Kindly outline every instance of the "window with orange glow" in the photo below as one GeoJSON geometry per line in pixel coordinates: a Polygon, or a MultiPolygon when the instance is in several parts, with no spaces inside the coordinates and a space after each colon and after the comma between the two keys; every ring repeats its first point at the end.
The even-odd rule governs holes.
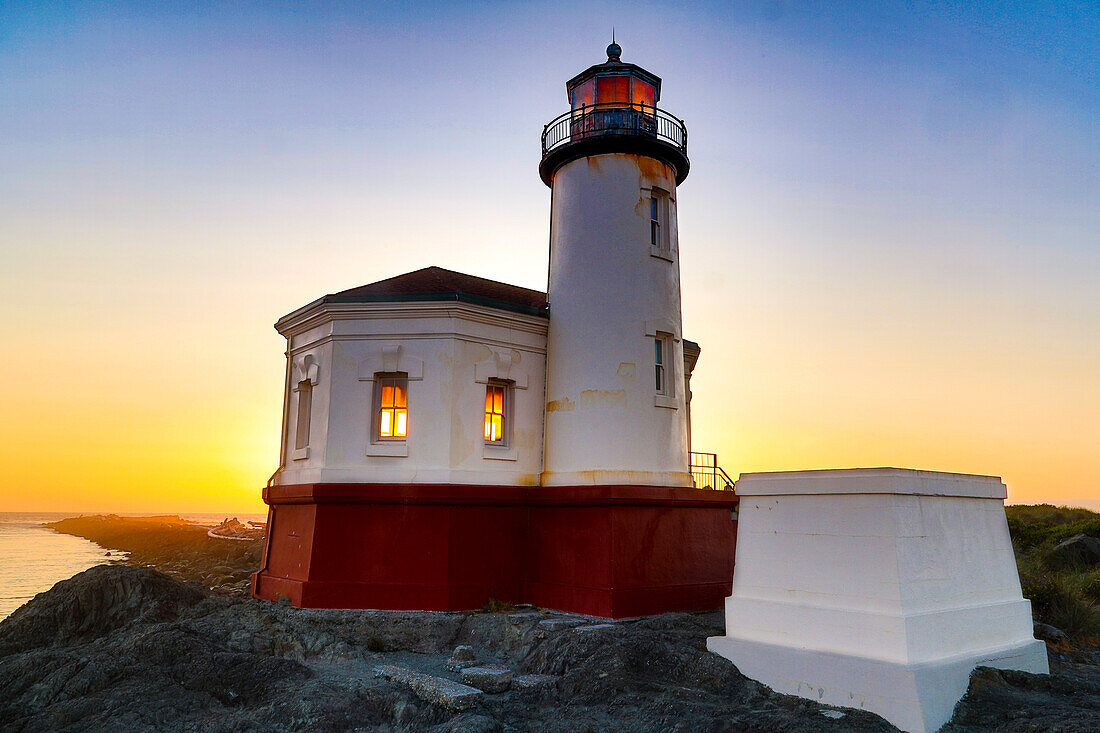
{"type": "Polygon", "coordinates": [[[596,101],[600,104],[621,104],[625,106],[630,105],[630,76],[602,76],[597,78],[596,101]]]}
{"type": "Polygon", "coordinates": [[[484,438],[487,443],[493,443],[503,445],[505,441],[506,418],[506,408],[508,393],[506,385],[491,382],[486,387],[484,418],[484,438]]]}
{"type": "Polygon", "coordinates": [[[590,79],[574,88],[571,106],[573,110],[583,107],[591,107],[594,101],[595,83],[595,79],[590,79]]]}
{"type": "Polygon", "coordinates": [[[636,78],[632,78],[631,84],[632,98],[632,103],[638,107],[655,107],[655,90],[653,85],[636,78]]]}
{"type": "Polygon", "coordinates": [[[378,427],[378,438],[386,440],[402,440],[407,437],[408,425],[407,394],[407,378],[403,376],[380,376],[376,380],[376,396],[378,427]]]}

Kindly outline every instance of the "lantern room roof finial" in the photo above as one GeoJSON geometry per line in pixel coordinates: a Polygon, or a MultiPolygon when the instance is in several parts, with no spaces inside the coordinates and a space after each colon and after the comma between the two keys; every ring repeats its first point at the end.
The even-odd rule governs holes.
{"type": "Polygon", "coordinates": [[[612,43],[607,47],[606,51],[609,63],[614,62],[620,62],[620,59],[622,51],[621,47],[615,42],[615,30],[613,26],[613,34],[612,43]]]}

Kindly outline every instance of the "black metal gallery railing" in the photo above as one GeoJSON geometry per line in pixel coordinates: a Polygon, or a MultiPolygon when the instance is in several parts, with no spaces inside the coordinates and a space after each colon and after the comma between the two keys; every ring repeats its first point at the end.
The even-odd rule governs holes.
{"type": "Polygon", "coordinates": [[[542,156],[562,145],[593,137],[619,134],[654,138],[674,146],[686,155],[687,149],[687,129],[682,120],[654,106],[613,104],[595,104],[574,109],[559,116],[545,126],[542,136],[542,156]]]}
{"type": "Polygon", "coordinates": [[[734,482],[718,464],[716,453],[692,452],[689,454],[690,460],[690,470],[696,488],[715,490],[734,490],[734,482]]]}

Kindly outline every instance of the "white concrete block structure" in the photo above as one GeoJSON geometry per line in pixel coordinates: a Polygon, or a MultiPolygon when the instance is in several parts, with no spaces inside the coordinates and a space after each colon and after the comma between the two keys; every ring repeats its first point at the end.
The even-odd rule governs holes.
{"type": "Polygon", "coordinates": [[[726,603],[726,636],[709,638],[707,648],[733,661],[742,673],[780,691],[835,705],[871,710],[908,732],[934,731],[949,719],[956,703],[966,691],[970,672],[979,665],[1047,674],[1046,646],[1033,638],[1030,602],[1023,599],[1003,508],[1006,491],[999,478],[888,468],[743,474],[735,486],[741,500],[733,590],[726,603]]]}

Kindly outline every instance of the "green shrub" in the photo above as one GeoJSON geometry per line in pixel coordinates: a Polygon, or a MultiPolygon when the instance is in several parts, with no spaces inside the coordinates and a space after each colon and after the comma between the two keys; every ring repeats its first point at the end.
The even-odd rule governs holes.
{"type": "Polygon", "coordinates": [[[488,613],[507,613],[513,611],[513,606],[510,602],[501,601],[491,596],[481,610],[488,613]]]}
{"type": "Polygon", "coordinates": [[[1044,622],[1062,630],[1071,637],[1082,639],[1086,639],[1100,635],[1100,608],[1078,597],[1068,594],[1063,594],[1056,597],[1049,608],[1044,622]]]}
{"type": "Polygon", "coordinates": [[[1023,596],[1031,601],[1033,614],[1036,619],[1047,623],[1046,618],[1051,607],[1056,604],[1058,598],[1063,592],[1060,584],[1055,576],[1047,573],[1035,575],[1021,576],[1021,587],[1023,596]]]}
{"type": "Polygon", "coordinates": [[[1100,609],[1095,602],[1086,597],[1082,585],[1094,581],[1085,574],[1061,573],[1047,573],[1021,576],[1021,586],[1024,597],[1031,601],[1034,618],[1038,621],[1054,626],[1073,638],[1087,638],[1100,635],[1100,609]]]}
{"type": "Polygon", "coordinates": [[[1100,537],[1100,517],[1097,513],[1082,509],[1053,508],[1048,505],[1040,505],[1036,507],[1006,507],[1006,515],[1012,541],[1017,548],[1025,550],[1048,543],[1055,544],[1077,534],[1084,534],[1095,537],[1100,537]],[[1044,511],[1034,511],[1045,507],[1044,511]]]}
{"type": "Polygon", "coordinates": [[[1093,571],[1090,573],[1085,574],[1081,587],[1081,593],[1083,597],[1096,604],[1100,604],[1100,571],[1093,571]]]}

